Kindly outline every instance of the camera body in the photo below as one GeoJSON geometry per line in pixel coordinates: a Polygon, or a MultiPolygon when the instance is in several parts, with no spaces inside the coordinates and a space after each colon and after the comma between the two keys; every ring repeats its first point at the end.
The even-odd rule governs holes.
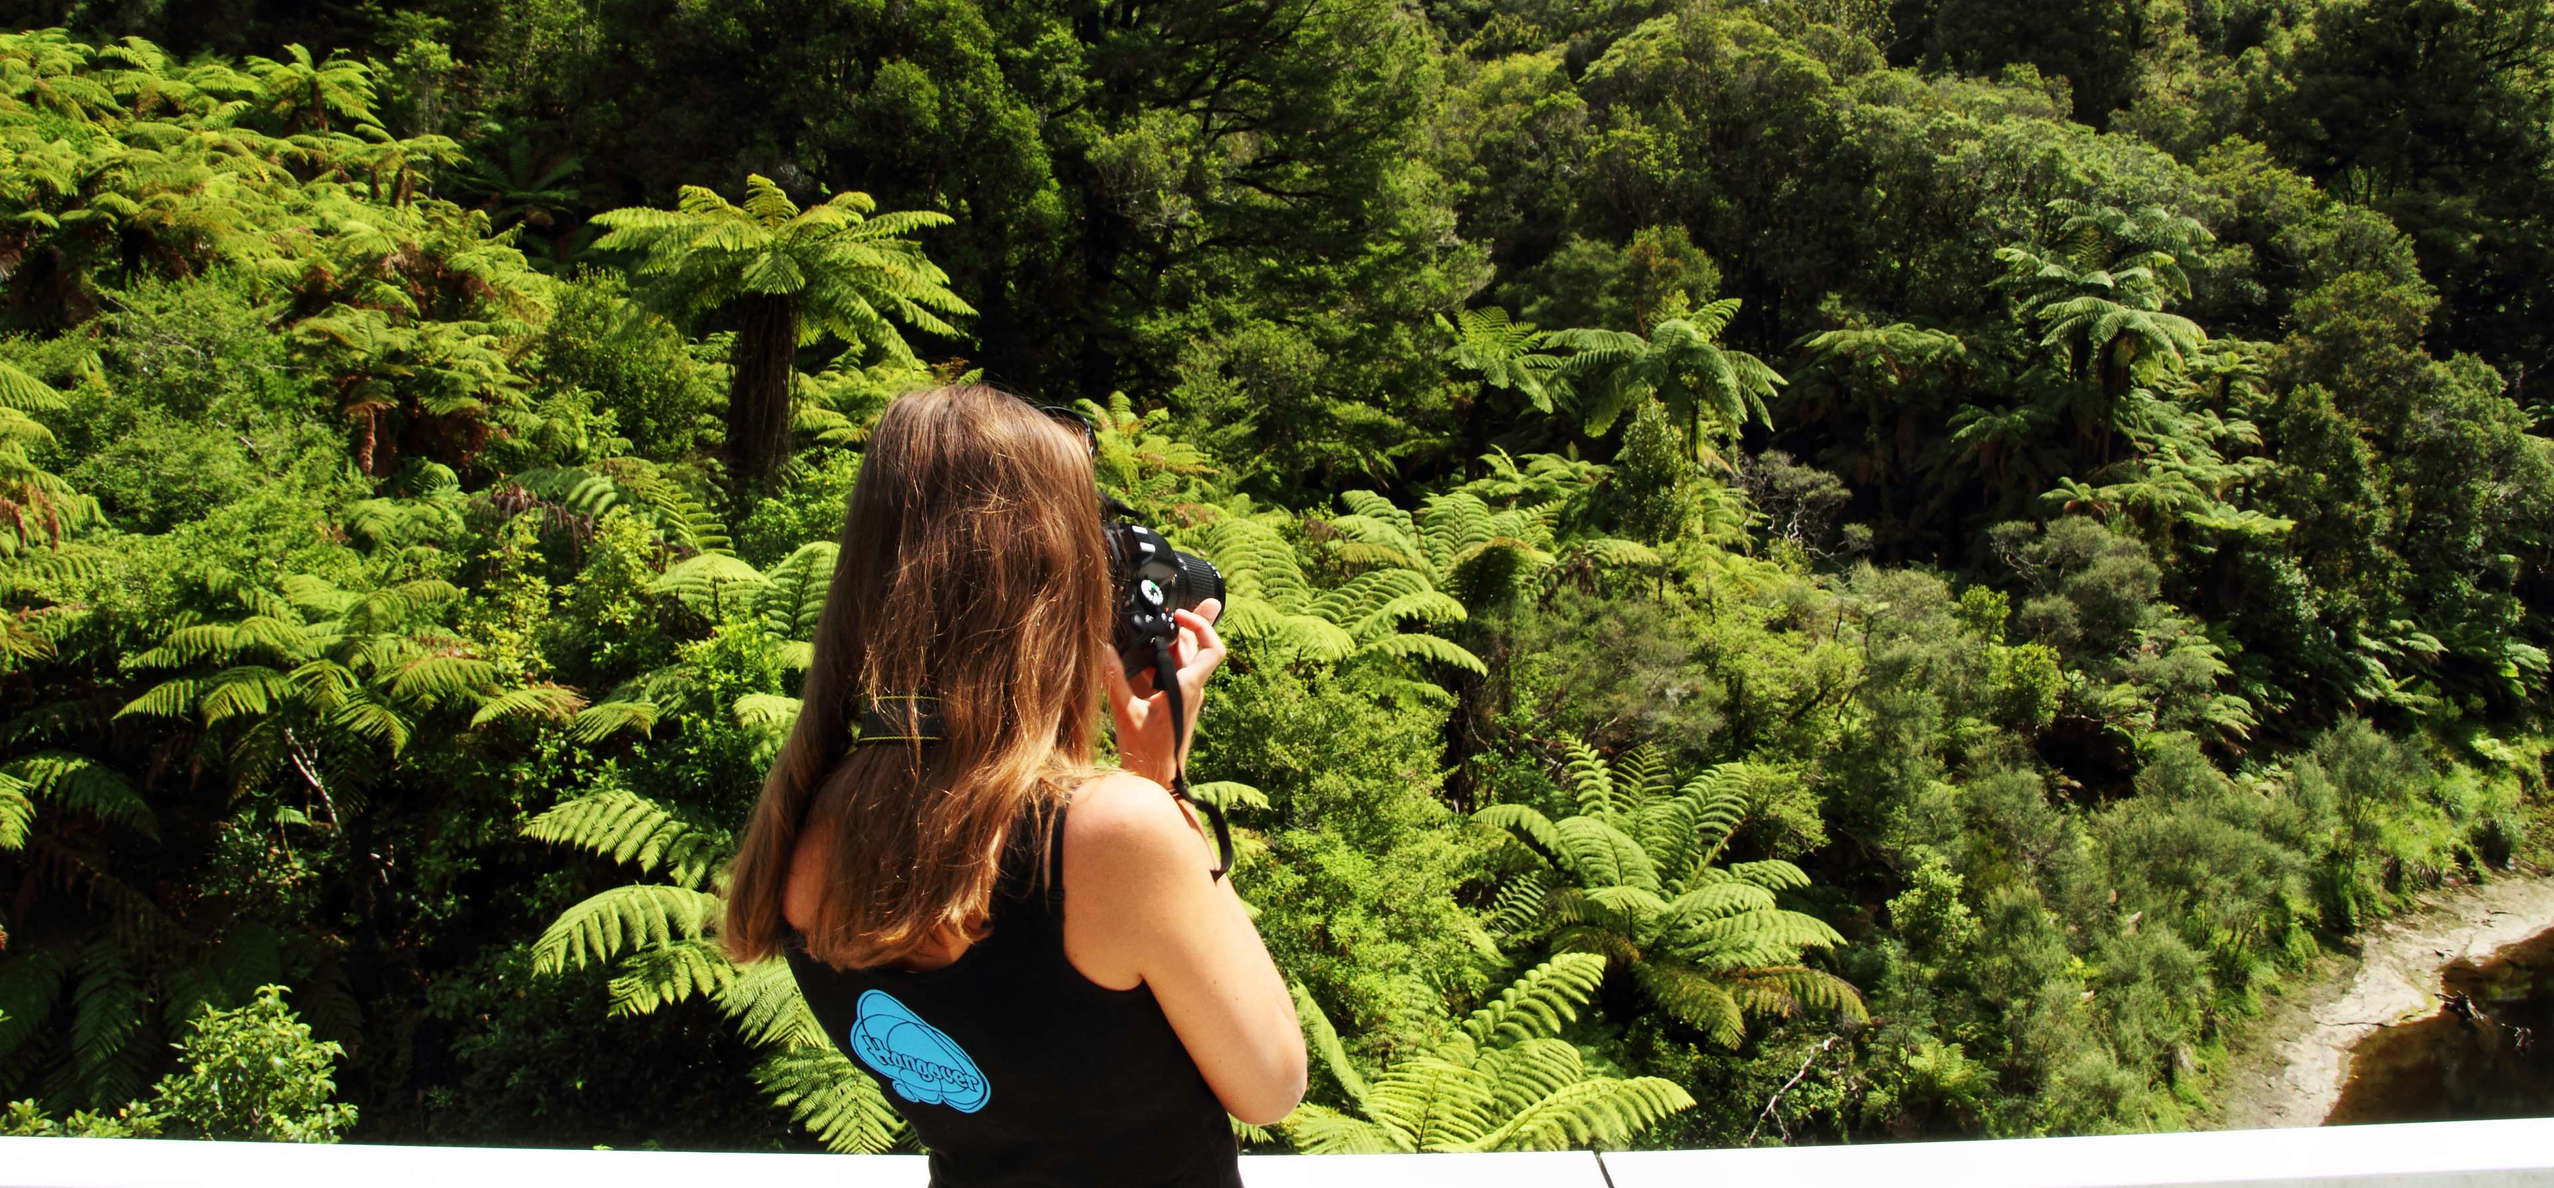
{"type": "Polygon", "coordinates": [[[1103,496],[1103,532],[1110,564],[1115,618],[1113,642],[1129,677],[1153,668],[1158,643],[1177,640],[1178,627],[1172,615],[1175,610],[1194,610],[1207,599],[1222,600],[1226,586],[1220,571],[1204,558],[1178,551],[1155,530],[1134,522],[1133,512],[1115,498],[1103,496]]]}

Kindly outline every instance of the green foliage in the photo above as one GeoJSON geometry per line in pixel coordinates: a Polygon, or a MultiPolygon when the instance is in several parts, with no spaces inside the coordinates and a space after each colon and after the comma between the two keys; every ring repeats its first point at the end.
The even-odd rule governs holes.
{"type": "Polygon", "coordinates": [[[948,215],[930,211],[877,211],[876,201],[864,191],[843,191],[804,209],[767,176],[750,174],[741,207],[696,184],[681,187],[674,211],[631,206],[600,213],[592,221],[610,230],[592,245],[599,251],[632,253],[641,292],[650,303],[688,321],[733,308],[742,323],[733,346],[727,421],[729,457],[739,478],[759,482],[786,459],[794,415],[795,350],[831,335],[893,363],[912,365],[916,360],[895,326],[899,323],[948,337],[959,332],[939,315],[969,315],[976,311],[947,287],[948,275],[924,256],[911,233],[951,222],[948,215]]]}
{"type": "Polygon", "coordinates": [[[1486,933],[1453,895],[1482,869],[1484,839],[1468,835],[1437,793],[1446,710],[1423,703],[1395,705],[1402,681],[1372,662],[1290,669],[1253,657],[1220,675],[1203,712],[1191,768],[1201,780],[1245,775],[1270,807],[1235,812],[1240,884],[1258,910],[1257,923],[1277,963],[1348,1025],[1347,1040],[1364,1059],[1440,1037],[1443,1001],[1483,990],[1493,953],[1486,933]]]}
{"type": "Polygon", "coordinates": [[[334,1041],[319,1041],[282,1001],[282,986],[261,986],[252,1002],[231,1010],[208,1011],[191,1020],[189,1033],[179,1046],[179,1068],[153,1087],[151,1109],[173,1129],[203,1138],[330,1143],[357,1120],[356,1106],[330,1100],[336,1090],[332,1071],[345,1049],[334,1041]]]}
{"type": "Polygon", "coordinates": [[[1552,344],[1574,351],[1558,372],[1579,396],[1573,413],[1589,436],[1604,436],[1625,410],[1645,399],[1659,400],[1682,427],[1688,449],[1699,459],[1717,457],[1714,442],[1735,437],[1747,423],[1769,421],[1765,401],[1784,380],[1754,355],[1726,348],[1717,342],[1742,303],[1736,298],[1723,298],[1685,316],[1668,317],[1651,326],[1646,337],[1632,332],[1582,328],[1559,332],[1552,344]]]}
{"type": "MultiPolygon", "coordinates": [[[[1318,1044],[1338,1083],[1350,1094],[1349,1111],[1305,1102],[1280,1124],[1291,1140],[1309,1153],[1379,1153],[1433,1151],[1549,1150],[1581,1145],[1621,1146],[1667,1115],[1694,1105],[1694,1097],[1676,1084],[1654,1077],[1619,1079],[1589,1071],[1579,1049],[1557,1037],[1594,991],[1604,966],[1602,958],[1571,953],[1526,971],[1497,996],[1466,1017],[1452,1039],[1367,1076],[1352,1068],[1335,1044],[1318,1044]]],[[[1318,1037],[1332,1030],[1310,999],[1298,993],[1299,1006],[1309,1009],[1308,1030],[1318,1037]]]]}
{"type": "Polygon", "coordinates": [[[1089,14],[958,0],[879,6],[426,4],[285,19],[226,6],[72,4],[66,29],[0,34],[0,871],[0,1126],[50,1134],[197,1130],[148,1103],[191,1019],[289,984],[310,1032],[228,1022],[305,1054],[335,1042],[366,1139],[885,1148],[911,1139],[807,1019],[783,971],[728,966],[706,936],[718,860],[792,718],[847,499],[879,409],[909,387],[978,376],[1092,417],[1101,486],[1228,573],[1230,658],[1207,703],[1198,786],[1240,826],[1241,881],[1323,1059],[1312,1106],[1251,1143],[1364,1150],[1761,1143],[2181,1127],[2206,1103],[2217,1049],[2264,980],[2440,884],[2541,866],[2554,479],[2544,396],[2551,37],[2543,0],[2028,4],[2002,0],[1142,6],[1089,14]]]}
{"type": "Polygon", "coordinates": [[[1554,374],[1564,362],[1558,357],[1540,351],[1553,337],[1529,323],[1514,322],[1504,309],[1463,310],[1453,322],[1439,315],[1437,324],[1455,340],[1445,356],[1458,367],[1479,373],[1484,384],[1492,388],[1511,389],[1526,397],[1539,412],[1552,412],[1554,374]]]}
{"type": "Polygon", "coordinates": [[[146,1138],[160,1136],[162,1120],[144,1108],[129,1106],[110,1114],[82,1110],[59,1119],[50,1116],[31,1098],[7,1103],[5,1114],[0,1114],[0,1135],[26,1137],[146,1138]]]}
{"type": "Polygon", "coordinates": [[[723,865],[734,844],[725,833],[683,822],[658,804],[624,790],[604,789],[562,803],[525,825],[525,836],[602,855],[673,881],[622,885],[597,893],[559,914],[532,948],[533,972],[547,976],[598,965],[613,968],[610,1011],[616,1015],[651,1015],[699,998],[708,1000],[764,1058],[754,1074],[768,1099],[835,1151],[878,1153],[899,1140],[905,1126],[873,1081],[856,1073],[817,1024],[785,963],[775,958],[750,967],[736,967],[707,935],[708,925],[724,911],[722,898],[706,888],[712,872],[723,865]]]}
{"type": "Polygon", "coordinates": [[[1502,923],[1513,922],[1511,942],[1600,955],[1623,970],[1660,1009],[1728,1048],[1740,1043],[1748,1016],[1787,1017],[1810,1005],[1859,1020],[1865,1013],[1860,996],[1839,978],[1801,964],[1803,951],[1842,944],[1842,936],[1813,916],[1777,907],[1774,892],[1804,889],[1810,879],[1794,864],[1776,858],[1724,865],[1719,859],[1745,817],[1772,797],[1768,787],[1785,776],[1739,763],[1722,765],[1678,784],[1656,751],[1637,751],[1613,765],[1583,742],[1569,742],[1566,785],[1579,812],[1556,820],[1525,804],[1497,804],[1478,810],[1474,819],[1509,831],[1546,865],[1530,872],[1501,891],[1502,923]]]}

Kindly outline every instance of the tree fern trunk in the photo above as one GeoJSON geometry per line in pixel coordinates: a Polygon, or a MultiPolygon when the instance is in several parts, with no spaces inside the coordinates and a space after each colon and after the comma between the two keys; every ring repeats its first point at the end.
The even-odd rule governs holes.
{"type": "Polygon", "coordinates": [[[739,299],[740,327],[731,349],[732,376],[727,413],[727,448],[733,486],[740,496],[763,485],[788,455],[792,420],[791,387],[800,314],[795,299],[788,295],[754,295],[739,299]]]}

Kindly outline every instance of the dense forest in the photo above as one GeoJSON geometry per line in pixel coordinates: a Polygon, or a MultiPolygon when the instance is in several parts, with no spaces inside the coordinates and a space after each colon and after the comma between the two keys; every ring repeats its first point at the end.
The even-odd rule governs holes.
{"type": "Polygon", "coordinates": [[[1212,687],[1192,768],[1237,824],[1239,888],[1297,996],[1315,1059],[1307,1103],[1248,1150],[1354,1151],[1711,1146],[2205,1127],[2234,1032],[2276,985],[2425,889],[2536,868],[2548,855],[2548,651],[2554,640],[2554,404],[2530,380],[2554,366],[2554,0],[1243,0],[1163,5],[942,0],[18,0],[0,38],[0,1090],[0,1130],[746,1149],[913,1150],[910,1133],[814,1027],[784,968],[731,966],[708,937],[721,865],[791,717],[868,425],[899,391],[974,376],[1092,416],[1104,486],[1229,575],[1232,657],[1212,687]]]}

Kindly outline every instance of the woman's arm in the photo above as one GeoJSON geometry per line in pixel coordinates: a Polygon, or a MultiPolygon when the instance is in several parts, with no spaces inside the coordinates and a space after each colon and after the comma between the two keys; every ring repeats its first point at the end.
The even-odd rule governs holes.
{"type": "Polygon", "coordinates": [[[1072,908],[1076,938],[1088,936],[1094,968],[1134,972],[1151,991],[1210,1087],[1231,1115],[1258,1126],[1273,1123],[1294,1109],[1305,1089],[1307,1054],[1292,998],[1229,879],[1212,878],[1215,854],[1194,818],[1166,787],[1175,762],[1183,764],[1206,682],[1226,652],[1212,625],[1222,606],[1210,599],[1197,610],[1174,615],[1181,629],[1174,654],[1186,721],[1172,722],[1166,695],[1153,690],[1149,672],[1133,688],[1112,662],[1107,681],[1125,772],[1098,779],[1078,794],[1067,820],[1066,901],[1094,909],[1087,918],[1072,908]]]}
{"type": "Polygon", "coordinates": [[[1133,969],[1152,993],[1208,1084],[1228,1112],[1245,1122],[1266,1126],[1286,1116],[1300,1100],[1306,1085],[1306,1049],[1291,995],[1230,881],[1207,876],[1215,857],[1182,806],[1156,782],[1120,772],[1085,784],[1066,819],[1066,899],[1077,939],[1088,941],[1086,968],[1133,969]]]}

